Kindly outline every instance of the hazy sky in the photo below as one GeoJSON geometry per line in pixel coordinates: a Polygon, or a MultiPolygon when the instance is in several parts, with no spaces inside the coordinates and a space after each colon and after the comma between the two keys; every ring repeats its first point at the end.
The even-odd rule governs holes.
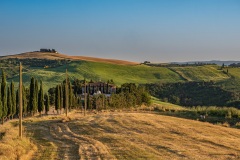
{"type": "Polygon", "coordinates": [[[0,0],[0,55],[13,54],[37,50],[41,48],[54,48],[58,51],[65,54],[120,59],[141,62],[147,60],[154,62],[187,61],[192,60],[240,60],[240,0],[0,0]]]}

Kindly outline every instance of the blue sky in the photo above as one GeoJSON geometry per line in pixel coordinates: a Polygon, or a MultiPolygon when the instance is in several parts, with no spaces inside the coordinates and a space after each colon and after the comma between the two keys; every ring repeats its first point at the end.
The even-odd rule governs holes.
{"type": "Polygon", "coordinates": [[[0,55],[13,54],[37,50],[41,48],[54,48],[63,54],[88,56],[119,59],[141,62],[147,60],[154,62],[187,61],[196,60],[240,60],[240,0],[20,0],[0,0],[0,55]]]}

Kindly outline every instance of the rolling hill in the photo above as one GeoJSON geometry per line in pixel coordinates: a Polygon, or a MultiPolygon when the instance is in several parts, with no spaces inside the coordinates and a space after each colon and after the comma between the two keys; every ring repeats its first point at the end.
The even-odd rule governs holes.
{"type": "Polygon", "coordinates": [[[9,55],[0,57],[0,61],[2,59],[11,59],[15,58],[22,59],[35,59],[33,58],[40,59],[45,59],[56,60],[63,59],[75,61],[80,61],[78,60],[85,61],[97,62],[110,63],[114,64],[131,65],[135,65],[139,63],[127,61],[122,60],[108,59],[99,58],[83,56],[71,56],[59,53],[44,52],[40,52],[36,51],[37,52],[29,52],[13,55],[9,55]]]}
{"type": "Polygon", "coordinates": [[[43,81],[45,92],[49,87],[53,87],[62,82],[65,78],[65,72],[67,67],[69,76],[72,81],[76,78],[81,79],[87,78],[87,80],[102,81],[106,81],[112,79],[118,86],[124,83],[134,83],[138,84],[151,83],[170,83],[181,82],[198,81],[196,82],[205,81],[212,81],[216,82],[216,85],[220,86],[227,90],[240,92],[240,68],[228,68],[228,74],[226,69],[220,69],[220,67],[216,65],[190,66],[163,66],[159,67],[155,66],[150,66],[133,62],[119,60],[107,59],[79,56],[70,56],[58,53],[38,52],[29,52],[25,53],[0,57],[0,61],[4,63],[0,66],[8,72],[8,81],[18,82],[17,62],[22,60],[29,61],[29,64],[24,66],[23,76],[24,84],[28,86],[31,76],[43,81]],[[64,63],[52,67],[36,66],[30,66],[35,62],[36,58],[43,61],[48,60],[57,62],[68,60],[67,65],[64,63]],[[15,65],[11,65],[16,58],[15,65]],[[6,68],[10,68],[7,71],[6,68]]]}

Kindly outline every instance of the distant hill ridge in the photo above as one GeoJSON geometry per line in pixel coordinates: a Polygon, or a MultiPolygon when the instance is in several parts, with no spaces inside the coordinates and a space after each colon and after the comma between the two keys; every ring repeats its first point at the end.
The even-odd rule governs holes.
{"type": "Polygon", "coordinates": [[[99,58],[83,56],[72,56],[59,53],[43,52],[36,51],[34,52],[27,52],[19,54],[11,55],[4,56],[0,57],[0,59],[19,58],[17,59],[27,59],[27,58],[31,59],[35,58],[40,59],[49,59],[51,60],[62,59],[77,60],[81,60],[95,62],[99,62],[115,64],[124,65],[133,65],[140,64],[136,62],[124,61],[125,60],[109,59],[99,58]]]}

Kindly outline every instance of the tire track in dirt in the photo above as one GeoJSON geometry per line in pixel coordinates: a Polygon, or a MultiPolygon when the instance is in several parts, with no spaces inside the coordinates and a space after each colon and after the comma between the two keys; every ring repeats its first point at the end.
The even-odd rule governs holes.
{"type": "Polygon", "coordinates": [[[105,145],[98,141],[85,136],[80,135],[72,132],[70,128],[68,127],[68,123],[64,123],[59,121],[58,122],[54,121],[55,122],[43,122],[32,124],[27,125],[26,128],[29,132],[31,130],[33,133],[33,138],[35,142],[38,147],[38,151],[34,154],[33,159],[61,159],[70,160],[83,159],[87,159],[91,160],[92,159],[96,160],[105,159],[117,159],[109,153],[109,151],[105,145]],[[50,143],[55,145],[57,149],[55,150],[47,145],[50,143]],[[48,152],[56,152],[54,158],[52,154],[53,153],[45,154],[45,150],[48,150],[48,152]],[[45,148],[50,147],[47,149],[45,148]],[[34,130],[31,129],[34,128],[34,130]]]}

